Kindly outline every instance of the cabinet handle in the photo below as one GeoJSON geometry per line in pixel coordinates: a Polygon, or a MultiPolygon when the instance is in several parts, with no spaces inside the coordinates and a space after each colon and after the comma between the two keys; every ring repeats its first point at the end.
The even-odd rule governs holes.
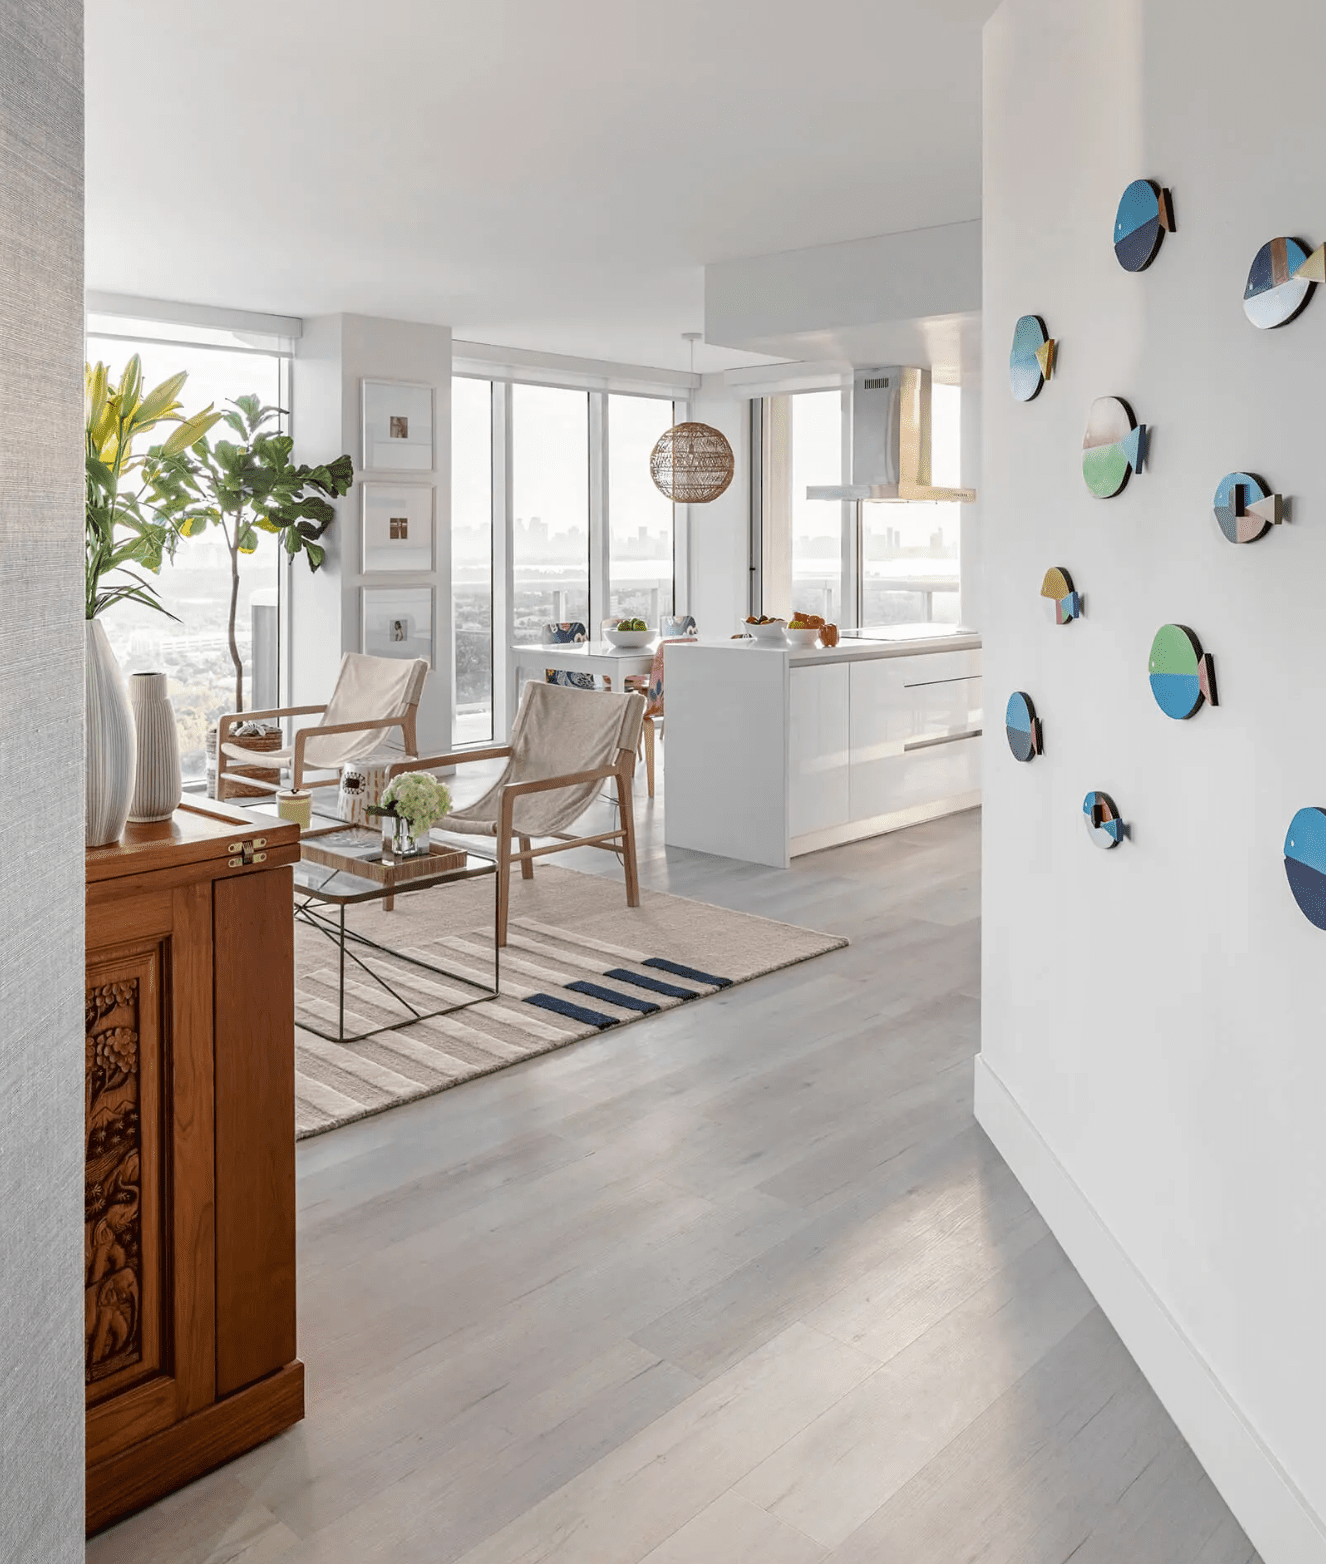
{"type": "Polygon", "coordinates": [[[978,729],[911,741],[904,744],[903,749],[904,753],[982,736],[983,729],[978,729]]]}

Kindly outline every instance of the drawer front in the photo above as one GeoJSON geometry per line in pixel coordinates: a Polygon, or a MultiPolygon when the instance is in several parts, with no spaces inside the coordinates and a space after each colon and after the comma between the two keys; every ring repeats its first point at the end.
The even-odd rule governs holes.
{"type": "Polygon", "coordinates": [[[934,683],[950,679],[981,676],[982,670],[982,653],[980,648],[966,651],[942,652],[894,659],[902,684],[907,687],[934,683]]]}
{"type": "Polygon", "coordinates": [[[850,806],[852,819],[867,819],[979,789],[980,740],[973,736],[982,724],[982,681],[978,673],[953,673],[954,668],[968,666],[980,653],[951,653],[919,658],[889,659],[853,664],[851,670],[850,806]],[[920,683],[915,676],[922,671],[935,675],[920,683]]]}
{"type": "Polygon", "coordinates": [[[849,757],[849,665],[839,664],[793,668],[790,677],[789,764],[789,826],[792,837],[846,823],[850,818],[849,757]]]}

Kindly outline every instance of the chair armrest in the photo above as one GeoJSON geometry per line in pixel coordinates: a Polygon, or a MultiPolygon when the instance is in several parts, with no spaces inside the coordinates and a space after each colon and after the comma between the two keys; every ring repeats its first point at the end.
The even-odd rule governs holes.
{"type": "Polygon", "coordinates": [[[241,723],[289,716],[308,715],[325,711],[326,705],[290,707],[256,711],[226,713],[218,719],[218,756],[220,753],[220,745],[228,741],[233,728],[241,723]]]}
{"type": "Polygon", "coordinates": [[[389,769],[387,780],[392,780],[395,776],[408,771],[442,769],[473,761],[510,757],[512,753],[512,746],[505,745],[427,757],[411,757],[404,761],[394,763],[389,769]]]}
{"type": "Polygon", "coordinates": [[[363,732],[400,727],[404,737],[406,716],[401,716],[367,720],[331,725],[312,725],[300,729],[294,734],[292,764],[292,787],[297,790],[301,787],[305,760],[305,748],[309,739],[333,734],[363,732]]]}
{"type": "Polygon", "coordinates": [[[618,776],[618,766],[609,766],[581,772],[505,785],[501,793],[504,799],[537,792],[554,790],[598,780],[609,780],[618,776]]]}

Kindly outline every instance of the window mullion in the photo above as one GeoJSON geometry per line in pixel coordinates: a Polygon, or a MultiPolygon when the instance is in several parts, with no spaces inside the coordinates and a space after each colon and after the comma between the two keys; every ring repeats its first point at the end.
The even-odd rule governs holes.
{"type": "Polygon", "coordinates": [[[589,397],[588,422],[588,453],[589,471],[588,494],[588,569],[589,635],[591,640],[598,640],[600,623],[611,613],[611,571],[608,466],[609,434],[607,392],[590,392],[589,397]]]}

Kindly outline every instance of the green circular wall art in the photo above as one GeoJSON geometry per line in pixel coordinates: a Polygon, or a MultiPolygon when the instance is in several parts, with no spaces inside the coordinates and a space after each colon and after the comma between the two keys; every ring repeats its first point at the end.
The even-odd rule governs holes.
{"type": "Polygon", "coordinates": [[[1174,229],[1172,203],[1169,191],[1146,179],[1138,179],[1127,186],[1119,202],[1114,229],[1114,249],[1120,265],[1127,271],[1140,272],[1151,264],[1158,252],[1165,233],[1174,229]]]}
{"type": "Polygon", "coordinates": [[[1326,258],[1326,246],[1309,254],[1307,248],[1296,239],[1280,236],[1263,245],[1254,258],[1248,275],[1243,302],[1245,313],[1252,324],[1260,329],[1275,329],[1294,319],[1306,305],[1316,282],[1326,277],[1322,264],[1326,258]]]}
{"type": "Polygon", "coordinates": [[[1038,395],[1045,382],[1052,378],[1057,344],[1048,337],[1044,321],[1038,315],[1024,315],[1016,322],[1010,354],[1010,386],[1014,399],[1021,401],[1030,401],[1038,395]]]}
{"type": "Polygon", "coordinates": [[[1267,484],[1256,475],[1242,472],[1225,474],[1215,493],[1213,504],[1216,519],[1225,538],[1231,543],[1242,544],[1258,540],[1268,532],[1272,525],[1282,523],[1284,516],[1284,497],[1270,492],[1267,484]]]}
{"type": "Polygon", "coordinates": [[[1184,720],[1193,716],[1206,700],[1214,707],[1217,703],[1213,661],[1209,654],[1204,653],[1196,634],[1186,626],[1168,623],[1158,630],[1152,644],[1149,662],[1149,677],[1152,693],[1160,709],[1174,720],[1184,720]]]}
{"type": "Polygon", "coordinates": [[[1117,847],[1127,833],[1127,828],[1121,820],[1116,806],[1108,794],[1098,791],[1087,793],[1083,803],[1083,813],[1087,830],[1093,845],[1106,850],[1117,847]]]}
{"type": "Polygon", "coordinates": [[[1142,472],[1145,463],[1147,446],[1147,430],[1145,425],[1138,425],[1128,404],[1118,397],[1104,397],[1095,399],[1090,408],[1083,442],[1082,471],[1087,487],[1098,498],[1115,497],[1125,486],[1131,472],[1142,472]]]}

